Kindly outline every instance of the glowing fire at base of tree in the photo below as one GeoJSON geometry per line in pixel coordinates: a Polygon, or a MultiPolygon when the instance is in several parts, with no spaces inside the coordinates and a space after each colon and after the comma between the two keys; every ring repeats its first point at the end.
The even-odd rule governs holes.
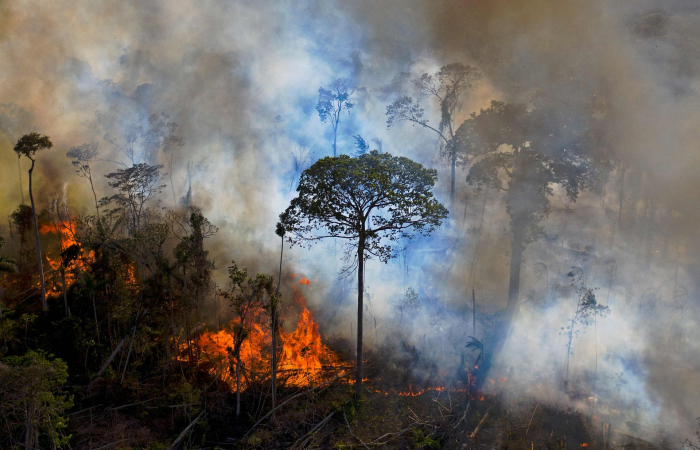
{"type": "MultiPolygon", "coordinates": [[[[313,313],[307,308],[306,301],[302,294],[294,289],[294,300],[299,309],[299,319],[293,332],[281,331],[278,339],[279,345],[278,385],[283,386],[292,386],[296,387],[307,386],[314,382],[323,381],[336,372],[328,369],[340,368],[343,364],[340,357],[323,343],[318,325],[314,320],[313,313]]],[[[270,318],[266,311],[261,308],[254,312],[254,320],[247,336],[241,347],[242,373],[241,377],[243,389],[252,383],[264,381],[269,378],[269,369],[271,358],[271,332],[269,324],[270,318]]],[[[198,340],[204,364],[210,365],[210,372],[229,384],[235,391],[235,362],[226,349],[233,347],[232,327],[236,322],[236,318],[221,330],[203,332],[198,340]]],[[[186,360],[187,344],[182,344],[180,360],[186,360]]],[[[307,279],[303,278],[298,284],[310,284],[307,279]]]]}

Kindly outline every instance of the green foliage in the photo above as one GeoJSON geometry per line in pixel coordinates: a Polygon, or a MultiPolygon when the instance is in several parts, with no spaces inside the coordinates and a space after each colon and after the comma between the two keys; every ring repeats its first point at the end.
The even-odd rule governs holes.
{"type": "Polygon", "coordinates": [[[53,145],[49,137],[35,132],[32,132],[21,137],[14,147],[14,150],[18,156],[24,156],[32,160],[38,151],[52,148],[53,145]]]}
{"type": "Polygon", "coordinates": [[[4,365],[0,363],[0,431],[0,443],[11,447],[22,444],[29,450],[50,445],[54,448],[59,448],[66,444],[70,436],[63,435],[63,431],[67,426],[68,419],[63,413],[72,406],[72,397],[60,392],[68,378],[67,364],[59,359],[54,359],[41,353],[30,351],[22,356],[11,356],[3,359],[4,365]]]}
{"type": "MultiPolygon", "coordinates": [[[[0,255],[0,273],[5,272],[11,273],[16,271],[17,269],[15,260],[5,255],[0,255]]],[[[1,251],[5,243],[5,239],[0,235],[0,249],[1,251]]]]}
{"type": "Polygon", "coordinates": [[[233,340],[234,345],[229,351],[238,361],[241,346],[248,336],[255,310],[259,308],[267,308],[274,302],[276,297],[273,277],[263,274],[259,274],[254,278],[249,277],[247,269],[239,269],[236,262],[232,260],[232,264],[228,269],[231,284],[229,289],[219,291],[220,295],[229,301],[236,315],[237,320],[232,324],[233,340]]]}
{"type": "Polygon", "coordinates": [[[438,450],[442,448],[442,444],[439,440],[434,438],[430,436],[425,436],[423,429],[417,429],[413,434],[413,444],[414,448],[419,449],[434,449],[438,450]]]}
{"type": "Polygon", "coordinates": [[[318,161],[303,173],[297,190],[298,194],[284,213],[280,214],[280,221],[288,234],[288,242],[295,244],[310,244],[326,237],[346,239],[351,250],[361,244],[363,250],[385,262],[395,256],[393,243],[403,237],[412,238],[414,231],[426,236],[435,229],[447,215],[447,210],[433,197],[432,189],[437,179],[437,172],[404,157],[396,157],[375,150],[355,158],[344,155],[333,158],[327,157],[318,161]]]}

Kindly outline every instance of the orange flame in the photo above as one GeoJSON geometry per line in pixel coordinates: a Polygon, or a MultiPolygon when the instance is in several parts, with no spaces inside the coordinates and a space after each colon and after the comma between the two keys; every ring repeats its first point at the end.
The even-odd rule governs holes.
{"type": "MultiPolygon", "coordinates": [[[[304,386],[323,378],[323,369],[327,367],[337,367],[340,363],[340,358],[323,344],[318,325],[314,320],[313,314],[307,307],[305,298],[295,288],[294,299],[300,310],[295,330],[290,333],[281,331],[279,338],[281,350],[278,368],[279,378],[292,386],[304,386]]],[[[244,370],[241,375],[243,386],[253,381],[254,374],[268,374],[271,356],[271,332],[269,328],[269,320],[262,309],[255,312],[250,331],[241,348],[241,359],[244,370]]],[[[235,383],[235,362],[226,349],[233,346],[233,336],[230,329],[238,320],[234,319],[224,330],[204,332],[200,339],[200,347],[203,354],[207,356],[212,367],[210,371],[223,380],[231,384],[235,383]]],[[[186,343],[181,348],[182,354],[178,359],[185,360],[186,343]]],[[[303,277],[298,284],[309,284],[309,280],[303,277]]]]}
{"type": "MultiPolygon", "coordinates": [[[[59,224],[42,224],[39,229],[40,234],[55,234],[59,239],[60,253],[75,245],[80,245],[76,240],[75,225],[71,222],[66,223],[62,222],[59,224]]],[[[75,269],[83,268],[86,260],[94,260],[94,252],[90,251],[87,255],[82,255],[84,258],[78,258],[72,261],[69,266],[64,268],[64,273],[67,289],[75,282],[76,278],[75,269]]],[[[51,250],[45,251],[45,258],[51,270],[56,274],[60,273],[62,263],[60,257],[52,257],[51,250]]],[[[57,293],[61,291],[61,283],[60,274],[53,276],[48,276],[48,290],[52,292],[57,293]]]]}

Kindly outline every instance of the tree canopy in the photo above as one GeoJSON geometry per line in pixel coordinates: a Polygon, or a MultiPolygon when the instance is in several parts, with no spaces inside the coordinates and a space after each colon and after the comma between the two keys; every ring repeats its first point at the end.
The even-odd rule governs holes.
{"type": "Polygon", "coordinates": [[[30,159],[33,159],[37,151],[53,148],[53,144],[48,136],[42,135],[36,132],[31,132],[21,137],[17,142],[13,150],[20,156],[25,156],[30,159]]]}
{"type": "Polygon", "coordinates": [[[302,174],[297,190],[299,194],[281,215],[277,230],[277,235],[286,236],[289,242],[295,244],[310,244],[327,237],[346,239],[345,260],[353,258],[353,262],[343,270],[348,271],[356,266],[358,281],[358,302],[356,378],[356,399],[362,398],[364,262],[373,256],[385,263],[396,255],[394,242],[402,238],[412,238],[416,232],[425,236],[435,229],[449,213],[433,196],[432,189],[437,179],[437,170],[427,168],[405,157],[397,157],[374,150],[354,158],[347,155],[319,160],[302,174]]]}
{"type": "Polygon", "coordinates": [[[363,238],[366,252],[384,262],[394,256],[392,242],[404,237],[412,238],[414,232],[426,235],[433,231],[447,214],[447,210],[433,197],[432,189],[437,179],[437,170],[429,169],[405,157],[397,157],[374,150],[355,158],[345,155],[334,158],[327,157],[318,161],[303,173],[297,191],[298,195],[280,217],[290,243],[300,244],[311,243],[325,237],[345,238],[352,248],[357,248],[359,238],[363,238]]]}

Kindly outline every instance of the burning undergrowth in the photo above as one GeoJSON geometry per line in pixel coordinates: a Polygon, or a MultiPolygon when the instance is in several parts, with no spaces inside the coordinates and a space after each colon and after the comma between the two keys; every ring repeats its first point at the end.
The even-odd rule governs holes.
{"type": "MultiPolygon", "coordinates": [[[[301,287],[310,283],[308,279],[302,277],[293,290],[292,303],[282,310],[282,320],[287,323],[297,322],[289,331],[280,330],[278,339],[279,345],[277,374],[280,387],[303,387],[326,380],[348,365],[322,341],[319,325],[315,322],[313,314],[308,308],[301,287]]],[[[272,336],[269,312],[258,306],[251,314],[252,318],[246,338],[241,346],[242,374],[242,385],[244,389],[254,384],[269,381],[269,373],[271,362],[271,347],[272,336]]],[[[210,367],[209,372],[235,388],[234,361],[232,353],[234,343],[233,328],[241,322],[235,317],[229,324],[223,325],[220,330],[204,331],[199,338],[199,346],[203,356],[202,363],[210,367]]],[[[188,348],[184,343],[180,349],[184,351],[188,348]]]]}

